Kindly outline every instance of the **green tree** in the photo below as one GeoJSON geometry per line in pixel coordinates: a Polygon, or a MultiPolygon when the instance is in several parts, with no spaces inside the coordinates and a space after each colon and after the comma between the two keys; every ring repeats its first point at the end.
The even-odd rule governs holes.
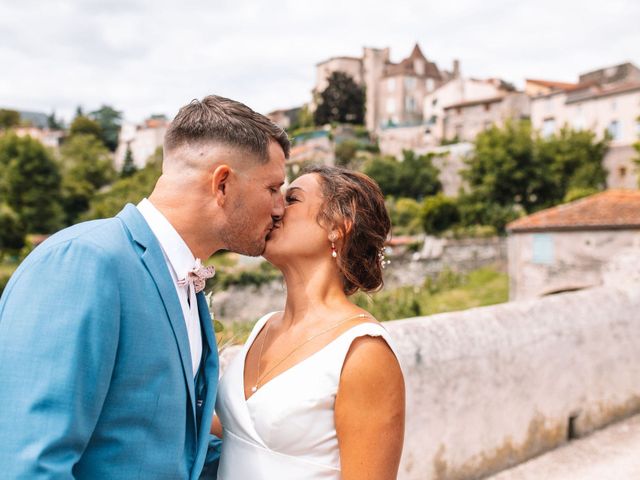
{"type": "Polygon", "coordinates": [[[507,224],[525,214],[522,206],[514,204],[508,205],[502,205],[492,202],[488,202],[477,193],[462,192],[457,199],[457,204],[460,215],[460,225],[464,227],[489,226],[499,233],[504,233],[507,224]]]}
{"type": "Polygon", "coordinates": [[[566,197],[570,190],[587,189],[597,191],[605,188],[607,173],[603,166],[603,160],[608,148],[610,138],[606,136],[598,141],[594,133],[586,130],[574,130],[564,126],[560,132],[547,138],[536,138],[537,147],[536,154],[541,157],[539,163],[550,165],[550,173],[554,186],[554,191],[548,203],[553,204],[560,202],[566,197]]]}
{"type": "Polygon", "coordinates": [[[18,216],[26,231],[30,233],[51,233],[62,226],[61,194],[60,190],[61,178],[59,167],[47,149],[38,141],[28,136],[19,137],[11,132],[0,137],[0,203],[6,203],[18,216]]]}
{"type": "Polygon", "coordinates": [[[20,116],[19,112],[15,110],[5,109],[0,109],[0,129],[7,129],[18,126],[20,123],[20,116]]]}
{"type": "Polygon", "coordinates": [[[360,147],[360,142],[356,140],[345,140],[340,143],[336,145],[335,149],[336,165],[346,167],[348,167],[355,158],[358,150],[360,147]]]}
{"type": "Polygon", "coordinates": [[[535,154],[534,141],[530,124],[529,121],[507,122],[504,128],[494,126],[476,136],[474,152],[466,162],[467,166],[461,173],[473,193],[474,198],[486,204],[494,204],[504,208],[514,205],[521,205],[527,213],[546,206],[554,197],[554,184],[551,174],[551,158],[535,154]]]}
{"type": "Polygon", "coordinates": [[[47,125],[49,129],[54,130],[63,130],[64,128],[64,124],[62,120],[57,117],[55,111],[54,111],[49,115],[47,117],[47,125]]]}
{"type": "Polygon", "coordinates": [[[126,178],[132,176],[137,170],[133,157],[132,152],[128,144],[126,149],[125,156],[121,173],[121,178],[126,178]]]}
{"type": "Polygon", "coordinates": [[[299,129],[314,127],[314,115],[310,110],[307,104],[306,104],[301,107],[296,119],[295,119],[294,123],[290,125],[287,129],[288,132],[292,132],[299,129]]]}
{"type": "Polygon", "coordinates": [[[101,129],[101,138],[109,150],[113,153],[117,149],[122,118],[122,112],[116,110],[110,106],[106,105],[102,105],[99,109],[90,113],[89,117],[98,123],[101,129]]]}
{"type": "Polygon", "coordinates": [[[318,105],[314,113],[314,121],[316,125],[322,125],[333,122],[359,124],[364,124],[365,100],[365,93],[364,89],[356,84],[352,77],[345,73],[341,72],[333,72],[328,79],[328,85],[324,91],[320,93],[318,100],[318,105]]]}
{"type": "Polygon", "coordinates": [[[154,154],[148,159],[145,167],[139,170],[129,177],[120,179],[110,185],[108,189],[100,192],[93,197],[90,202],[90,207],[88,211],[82,218],[87,220],[91,219],[111,217],[118,213],[127,203],[137,203],[142,199],[151,193],[157,181],[161,174],[162,162],[162,148],[158,148],[154,154]]]}
{"type": "Polygon", "coordinates": [[[440,170],[433,163],[434,154],[416,155],[413,151],[403,150],[403,159],[400,163],[398,182],[398,187],[399,191],[396,194],[421,200],[422,198],[439,193],[442,189],[442,185],[439,179],[440,170]]]}
{"type": "Polygon", "coordinates": [[[396,200],[389,196],[386,200],[387,208],[389,212],[392,224],[394,228],[394,232],[401,234],[415,234],[421,231],[420,215],[421,205],[415,199],[409,198],[400,198],[396,200]]]}
{"type": "Polygon", "coordinates": [[[365,165],[364,172],[379,184],[384,194],[399,197],[406,197],[420,200],[426,196],[438,193],[443,188],[439,178],[439,170],[433,164],[434,154],[418,155],[411,151],[405,150],[403,154],[403,160],[399,161],[392,157],[375,157],[365,165]]]}
{"type": "Polygon", "coordinates": [[[6,203],[0,203],[0,259],[1,261],[5,253],[14,253],[20,250],[25,244],[26,231],[24,225],[15,211],[6,203]]]}
{"type": "Polygon", "coordinates": [[[74,223],[82,213],[88,209],[90,201],[97,191],[114,180],[116,176],[112,163],[111,155],[102,142],[93,135],[83,134],[77,134],[70,137],[63,145],[60,150],[60,159],[63,175],[62,189],[63,193],[63,202],[67,224],[74,223]]]}
{"type": "Polygon", "coordinates": [[[458,223],[460,219],[460,213],[457,205],[455,199],[450,198],[440,194],[425,198],[421,208],[420,215],[425,233],[432,235],[439,235],[452,227],[458,223]]]}
{"type": "Polygon", "coordinates": [[[75,117],[70,127],[69,134],[70,138],[76,135],[92,135],[102,141],[103,137],[103,132],[101,126],[95,121],[85,116],[81,115],[75,117]]]}

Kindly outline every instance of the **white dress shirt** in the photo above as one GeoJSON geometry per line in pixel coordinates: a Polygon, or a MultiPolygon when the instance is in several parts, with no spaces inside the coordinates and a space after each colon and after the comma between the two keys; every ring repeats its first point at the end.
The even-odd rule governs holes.
{"type": "Polygon", "coordinates": [[[159,242],[166,262],[172,277],[180,303],[187,329],[192,363],[192,373],[195,378],[199,368],[202,352],[202,338],[197,299],[194,289],[188,285],[182,286],[178,285],[178,280],[186,278],[188,272],[194,268],[196,259],[185,242],[167,219],[146,197],[136,206],[142,215],[159,242]]]}

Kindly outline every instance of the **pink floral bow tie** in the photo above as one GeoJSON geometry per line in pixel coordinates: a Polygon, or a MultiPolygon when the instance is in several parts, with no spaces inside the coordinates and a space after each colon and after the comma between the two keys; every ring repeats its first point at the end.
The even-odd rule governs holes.
{"type": "Polygon", "coordinates": [[[179,286],[193,285],[196,294],[197,293],[203,290],[207,279],[212,278],[215,274],[215,267],[211,266],[208,267],[203,265],[200,259],[196,259],[194,268],[188,272],[186,278],[177,281],[179,286]]]}

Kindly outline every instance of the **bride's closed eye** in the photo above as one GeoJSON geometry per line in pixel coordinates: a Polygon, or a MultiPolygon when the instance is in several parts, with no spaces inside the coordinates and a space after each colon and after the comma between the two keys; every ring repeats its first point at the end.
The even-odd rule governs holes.
{"type": "Polygon", "coordinates": [[[288,205],[289,204],[300,201],[294,196],[289,194],[285,196],[285,201],[288,205]]]}

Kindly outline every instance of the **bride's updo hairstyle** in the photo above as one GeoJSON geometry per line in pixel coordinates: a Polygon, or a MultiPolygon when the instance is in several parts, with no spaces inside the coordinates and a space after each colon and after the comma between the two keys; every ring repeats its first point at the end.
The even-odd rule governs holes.
{"type": "Polygon", "coordinates": [[[348,296],[360,290],[366,292],[379,290],[383,285],[382,269],[383,261],[381,254],[384,250],[384,244],[390,232],[391,222],[385,206],[383,193],[377,183],[366,175],[343,168],[326,166],[312,166],[304,169],[303,174],[316,174],[319,178],[323,196],[323,203],[317,219],[322,227],[331,230],[336,229],[341,232],[342,242],[336,242],[337,252],[336,262],[342,274],[344,291],[348,296]]]}

